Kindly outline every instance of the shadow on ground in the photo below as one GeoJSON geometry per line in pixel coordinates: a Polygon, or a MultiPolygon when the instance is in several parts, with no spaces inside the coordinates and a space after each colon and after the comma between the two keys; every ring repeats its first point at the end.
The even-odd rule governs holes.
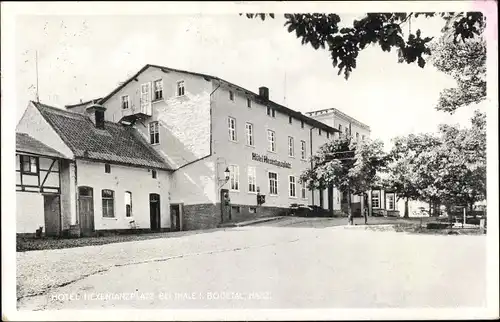
{"type": "Polygon", "coordinates": [[[16,251],[20,252],[51,249],[59,249],[100,245],[104,245],[114,243],[128,242],[153,239],[173,238],[210,233],[217,231],[224,230],[223,228],[214,228],[214,229],[173,232],[165,232],[157,233],[153,232],[149,233],[112,235],[108,236],[71,238],[56,238],[46,237],[42,238],[26,237],[16,237],[16,251]]]}

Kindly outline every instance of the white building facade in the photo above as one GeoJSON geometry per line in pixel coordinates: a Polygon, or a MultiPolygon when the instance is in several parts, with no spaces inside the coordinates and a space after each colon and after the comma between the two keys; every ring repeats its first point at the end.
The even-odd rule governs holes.
{"type": "MultiPolygon", "coordinates": [[[[319,147],[333,137],[336,129],[269,100],[269,90],[262,86],[257,94],[216,77],[152,65],[146,66],[99,102],[106,108],[105,119],[110,121],[131,124],[163,158],[172,169],[170,188],[170,203],[179,207],[181,229],[194,229],[214,227],[223,222],[286,213],[291,204],[319,205],[333,211],[334,198],[332,193],[307,190],[298,180],[303,171],[311,166],[309,158],[319,147]],[[257,193],[265,196],[265,204],[257,205],[257,193]],[[226,207],[223,196],[225,192],[229,195],[230,205],[226,207]],[[225,181],[224,170],[230,170],[230,179],[225,181]]],[[[81,109],[81,104],[66,107],[75,110],[81,109]]]]}

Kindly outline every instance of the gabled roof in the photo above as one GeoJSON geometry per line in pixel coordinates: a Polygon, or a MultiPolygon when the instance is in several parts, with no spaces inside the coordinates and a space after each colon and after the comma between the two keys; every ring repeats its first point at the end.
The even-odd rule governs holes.
{"type": "Polygon", "coordinates": [[[369,126],[350,116],[335,108],[329,108],[327,109],[318,110],[307,112],[306,111],[306,115],[310,116],[314,116],[331,113],[338,115],[351,122],[359,126],[360,127],[370,131],[370,127],[369,126]]]}
{"type": "Polygon", "coordinates": [[[252,97],[257,102],[275,109],[285,114],[293,117],[315,127],[331,132],[340,132],[340,131],[321,122],[307,116],[299,112],[286,107],[263,97],[251,91],[215,76],[176,69],[158,65],[146,64],[144,67],[116,88],[109,94],[100,100],[98,104],[103,104],[120,90],[146,70],[151,67],[160,69],[165,72],[173,72],[184,73],[197,76],[202,77],[208,80],[212,80],[217,81],[241,91],[252,97]]]}
{"type": "Polygon", "coordinates": [[[125,126],[121,124],[110,122],[105,122],[104,130],[96,128],[88,116],[64,110],[36,102],[31,102],[54,129],[73,152],[77,158],[136,166],[165,169],[170,170],[171,168],[149,144],[133,128],[125,126]]]}
{"type": "Polygon", "coordinates": [[[103,99],[104,98],[101,97],[93,99],[78,103],[74,104],[66,105],[64,106],[69,109],[80,106],[85,105],[92,103],[96,103],[103,99]]]}
{"type": "Polygon", "coordinates": [[[65,159],[66,157],[57,151],[41,142],[37,140],[25,133],[16,133],[16,152],[23,152],[42,156],[46,156],[65,159]]]}

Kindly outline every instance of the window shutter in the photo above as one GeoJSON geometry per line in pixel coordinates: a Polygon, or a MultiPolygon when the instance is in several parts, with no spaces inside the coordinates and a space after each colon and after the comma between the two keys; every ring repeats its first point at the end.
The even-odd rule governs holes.
{"type": "Polygon", "coordinates": [[[149,95],[150,95],[146,109],[147,114],[150,115],[152,114],[152,102],[154,99],[154,93],[152,85],[152,82],[150,82],[148,83],[149,95]]]}

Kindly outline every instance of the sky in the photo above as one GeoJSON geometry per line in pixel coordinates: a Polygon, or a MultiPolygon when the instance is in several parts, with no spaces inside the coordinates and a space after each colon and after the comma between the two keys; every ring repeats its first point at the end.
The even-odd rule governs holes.
{"type": "MultiPolygon", "coordinates": [[[[35,57],[38,52],[38,83],[40,102],[60,107],[77,102],[104,96],[147,63],[213,75],[256,92],[261,85],[270,89],[270,99],[298,111],[305,112],[334,107],[370,126],[372,139],[382,139],[388,150],[391,138],[410,133],[435,131],[440,123],[467,124],[475,107],[464,107],[453,115],[436,111],[434,107],[443,88],[455,86],[452,78],[436,70],[430,63],[423,69],[414,64],[398,64],[396,52],[387,53],[375,46],[362,51],[358,57],[357,67],[347,81],[333,67],[327,50],[315,50],[311,47],[302,45],[295,35],[287,32],[282,15],[277,15],[275,19],[249,19],[236,14],[91,15],[21,15],[16,20],[16,67],[17,121],[21,116],[29,101],[36,98],[36,68],[35,57]]],[[[439,36],[443,21],[437,17],[412,19],[411,30],[421,29],[423,36],[439,36]]],[[[341,14],[342,21],[349,23],[360,14],[341,14]]],[[[402,31],[408,32],[408,25],[402,31]]]]}

